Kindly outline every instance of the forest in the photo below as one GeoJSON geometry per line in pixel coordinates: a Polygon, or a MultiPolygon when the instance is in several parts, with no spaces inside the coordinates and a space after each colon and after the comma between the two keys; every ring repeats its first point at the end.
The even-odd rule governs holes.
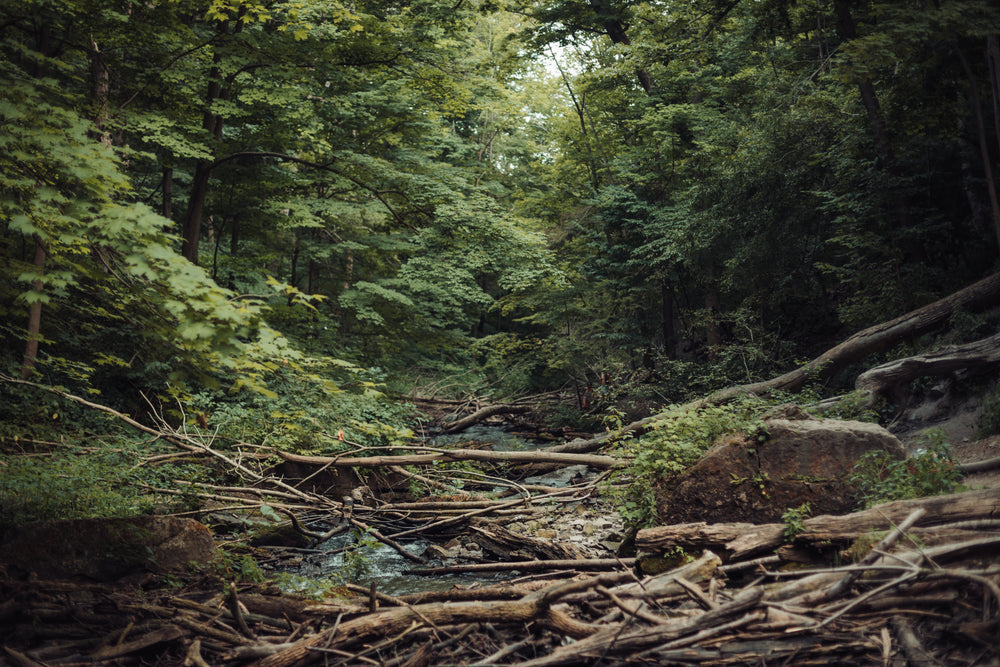
{"type": "MultiPolygon", "coordinates": [[[[719,404],[727,425],[752,423],[747,401],[823,401],[855,392],[858,375],[881,364],[952,348],[987,370],[974,378],[992,403],[1000,433],[1000,395],[992,365],[1000,359],[1000,195],[1000,6],[993,0],[193,0],[4,0],[0,13],[0,530],[41,519],[139,516],[161,510],[179,484],[224,483],[217,468],[168,452],[259,451],[258,463],[334,464],[346,453],[392,457],[411,451],[440,413],[493,405],[497,414],[532,412],[533,427],[552,438],[634,432],[671,406],[719,404]]],[[[873,396],[859,407],[885,423],[898,414],[901,383],[932,384],[921,371],[866,376],[873,396]]],[[[651,525],[653,486],[611,495],[636,530],[651,525]]],[[[645,472],[667,470],[643,454],[621,449],[583,461],[612,469],[626,458],[645,472]]],[[[688,429],[717,438],[722,417],[710,412],[688,429]]],[[[426,483],[400,460],[410,485],[426,483]]]]}
{"type": "MultiPolygon", "coordinates": [[[[93,396],[131,415],[155,406],[294,440],[336,427],[358,442],[387,444],[407,422],[395,399],[416,393],[456,396],[468,391],[497,398],[604,384],[636,414],[731,384],[753,382],[786,371],[856,331],[922,306],[988,275],[996,266],[1000,218],[994,170],[1000,150],[998,10],[991,2],[694,2],[386,3],[195,1],[157,2],[8,2],[3,6],[2,199],[2,340],[7,374],[93,396]]],[[[9,387],[3,421],[17,429],[52,428],[48,407],[9,387]]],[[[952,326],[956,342],[978,338],[990,323],[969,316],[952,326]]]]}

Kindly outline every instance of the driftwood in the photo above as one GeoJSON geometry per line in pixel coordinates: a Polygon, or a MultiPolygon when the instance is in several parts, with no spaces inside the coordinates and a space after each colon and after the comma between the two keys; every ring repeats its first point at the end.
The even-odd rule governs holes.
{"type": "Polygon", "coordinates": [[[543,539],[513,532],[501,526],[474,525],[470,527],[470,539],[477,544],[487,553],[492,555],[493,559],[500,561],[531,558],[543,560],[560,560],[587,559],[587,554],[583,549],[570,543],[563,543],[549,539],[543,539]]]}
{"type": "MultiPolygon", "coordinates": [[[[844,544],[873,531],[888,530],[905,519],[913,510],[920,509],[925,512],[916,526],[931,526],[983,519],[1000,519],[1000,489],[987,489],[963,493],[886,503],[861,512],[840,516],[819,516],[805,519],[794,537],[796,544],[834,542],[844,544]]],[[[653,553],[680,547],[687,549],[707,548],[716,550],[730,560],[738,560],[773,550],[785,542],[786,525],[782,524],[759,524],[731,523],[709,524],[699,522],[643,529],[638,532],[635,545],[640,552],[653,553]]]]}

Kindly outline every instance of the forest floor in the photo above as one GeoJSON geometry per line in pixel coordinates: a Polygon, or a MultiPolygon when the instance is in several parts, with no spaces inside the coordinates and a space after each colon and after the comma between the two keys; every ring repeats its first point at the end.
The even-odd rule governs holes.
{"type": "MultiPolygon", "coordinates": [[[[996,631],[1000,600],[997,520],[972,515],[987,526],[944,525],[950,499],[939,499],[930,524],[918,524],[916,500],[882,505],[872,511],[898,527],[872,546],[873,527],[860,527],[836,536],[822,516],[806,520],[793,546],[777,525],[779,548],[765,558],[737,559],[707,547],[696,561],[669,565],[662,574],[648,574],[617,556],[597,568],[594,552],[609,548],[607,534],[625,532],[608,505],[580,491],[577,502],[530,504],[469,520],[469,534],[455,542],[474,559],[560,546],[564,565],[553,571],[523,571],[515,578],[406,595],[388,595],[371,586],[346,585],[319,600],[286,594],[270,584],[239,583],[218,571],[180,578],[141,575],[107,583],[77,580],[0,578],[0,665],[217,665],[275,667],[310,664],[377,665],[396,667],[515,664],[525,667],[568,665],[698,664],[893,665],[917,664],[998,665],[996,631]],[[858,563],[808,561],[809,555],[828,548],[833,539],[835,550],[860,549],[858,563]]],[[[910,408],[890,428],[912,452],[921,446],[926,429],[941,429],[959,463],[976,462],[1000,456],[1000,436],[976,438],[982,399],[947,400],[943,395],[910,408]]],[[[1000,470],[967,476],[961,513],[987,512],[1000,501],[1000,470]]],[[[366,524],[396,529],[384,516],[386,507],[358,505],[353,512],[366,524]]],[[[469,511],[456,499],[453,508],[469,511]]]]}

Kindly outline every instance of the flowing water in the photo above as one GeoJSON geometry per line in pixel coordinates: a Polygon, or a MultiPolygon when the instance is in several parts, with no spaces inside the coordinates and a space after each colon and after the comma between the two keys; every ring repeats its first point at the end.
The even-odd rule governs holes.
{"type": "MultiPolygon", "coordinates": [[[[516,573],[484,573],[431,576],[407,574],[407,570],[425,567],[405,558],[394,549],[353,531],[333,537],[318,547],[316,552],[308,553],[299,561],[280,568],[296,577],[290,579],[288,588],[303,584],[299,578],[349,582],[368,586],[373,580],[379,592],[392,595],[447,589],[457,585],[487,585],[515,577],[516,573]]],[[[545,446],[549,443],[533,443],[514,436],[499,427],[476,425],[458,434],[440,435],[428,441],[430,445],[438,447],[454,447],[472,442],[476,445],[489,445],[495,450],[531,450],[545,446]]],[[[548,486],[566,486],[571,478],[586,471],[586,466],[570,466],[548,474],[525,479],[524,483],[548,486]]],[[[402,543],[407,551],[417,556],[423,556],[430,543],[422,538],[402,543]]]]}

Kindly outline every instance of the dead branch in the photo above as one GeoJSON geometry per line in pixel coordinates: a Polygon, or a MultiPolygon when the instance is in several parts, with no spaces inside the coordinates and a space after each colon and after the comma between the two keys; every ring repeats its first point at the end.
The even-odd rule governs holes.
{"type": "Polygon", "coordinates": [[[459,449],[449,450],[424,447],[418,447],[427,453],[420,454],[359,457],[339,456],[332,457],[300,455],[282,451],[276,453],[287,461],[316,465],[332,465],[338,467],[371,467],[401,465],[420,465],[443,461],[461,461],[465,460],[507,463],[557,463],[561,465],[585,465],[596,468],[612,468],[627,465],[627,461],[609,456],[563,453],[546,450],[524,451],[502,451],[459,449]]]}
{"type": "Polygon", "coordinates": [[[492,416],[500,414],[516,414],[530,412],[532,408],[526,405],[495,404],[482,407],[471,414],[467,416],[452,422],[445,423],[442,430],[446,433],[454,433],[468,428],[487,419],[492,416]]]}

